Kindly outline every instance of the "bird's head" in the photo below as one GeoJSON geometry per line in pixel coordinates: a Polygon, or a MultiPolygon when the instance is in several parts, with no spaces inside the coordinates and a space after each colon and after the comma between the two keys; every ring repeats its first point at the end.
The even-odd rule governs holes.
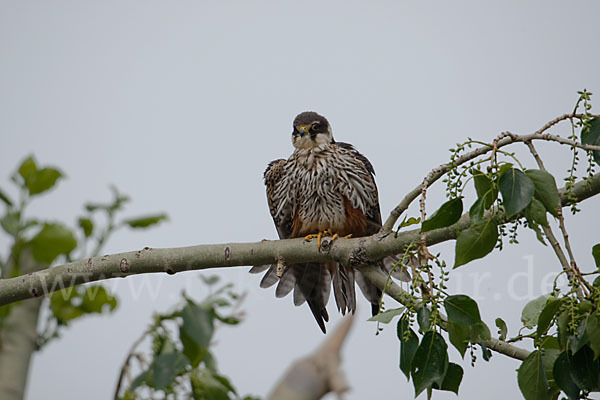
{"type": "Polygon", "coordinates": [[[293,125],[292,142],[295,148],[300,149],[312,149],[325,144],[329,144],[334,142],[330,125],[326,118],[314,112],[303,112],[294,119],[293,125]]]}

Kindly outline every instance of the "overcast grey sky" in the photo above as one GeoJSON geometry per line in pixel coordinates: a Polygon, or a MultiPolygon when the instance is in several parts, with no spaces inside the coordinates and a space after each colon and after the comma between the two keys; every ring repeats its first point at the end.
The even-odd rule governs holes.
{"type": "MultiPolygon", "coordinates": [[[[468,137],[489,141],[502,130],[529,134],[549,120],[572,109],[581,88],[600,94],[599,1],[302,1],[58,1],[0,0],[0,187],[9,188],[8,176],[24,156],[33,152],[40,163],[57,165],[68,175],[58,189],[32,204],[30,214],[73,223],[84,202],[109,200],[108,184],[114,184],[133,198],[128,214],[166,211],[170,222],[146,233],[120,232],[108,242],[106,253],[136,249],[276,238],[276,233],[268,213],[261,176],[268,161],[291,154],[291,119],[302,110],[316,110],[329,118],[336,139],[354,144],[375,166],[384,218],[405,193],[417,185],[428,171],[448,159],[448,148],[468,137]]],[[[197,271],[173,276],[136,277],[105,283],[122,299],[115,315],[82,319],[34,358],[27,399],[59,399],[68,398],[105,399],[112,395],[119,368],[130,345],[149,324],[152,312],[168,310],[177,302],[182,288],[198,299],[204,295],[197,271]]],[[[264,395],[292,360],[312,350],[323,338],[307,307],[294,308],[291,298],[275,299],[273,291],[258,288],[260,277],[248,275],[246,267],[219,272],[224,279],[247,291],[247,319],[239,327],[221,329],[216,350],[222,372],[230,377],[241,393],[264,395]]],[[[538,244],[530,232],[522,232],[522,244],[461,268],[453,274],[452,289],[478,297],[485,321],[493,328],[496,316],[505,318],[513,335],[518,329],[520,311],[528,297],[542,295],[544,275],[560,270],[549,249],[538,244]],[[530,261],[534,272],[530,283],[525,275],[530,261]]],[[[413,389],[398,369],[398,344],[393,325],[375,337],[375,324],[366,322],[369,308],[361,304],[356,325],[345,347],[343,364],[353,389],[346,398],[413,398],[413,389]]],[[[519,397],[515,370],[519,363],[496,354],[489,363],[481,362],[473,369],[467,358],[460,399],[502,399],[519,397]]],[[[597,241],[598,199],[583,204],[584,213],[567,220],[581,264],[591,266],[590,248],[597,241]]],[[[554,173],[564,173],[569,155],[567,149],[539,146],[554,173]]],[[[428,195],[429,213],[443,200],[441,186],[428,195]]],[[[454,259],[452,245],[437,246],[449,263],[454,259]]],[[[435,399],[455,399],[454,394],[435,393],[435,399]]],[[[450,360],[457,363],[461,356],[451,347],[450,360]]],[[[9,241],[0,236],[1,251],[5,252],[9,241]]],[[[553,131],[567,136],[567,125],[553,131]]]]}

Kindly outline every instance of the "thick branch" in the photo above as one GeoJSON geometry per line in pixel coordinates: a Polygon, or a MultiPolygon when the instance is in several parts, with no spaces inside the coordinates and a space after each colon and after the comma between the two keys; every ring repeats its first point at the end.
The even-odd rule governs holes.
{"type": "MultiPolygon", "coordinates": [[[[338,240],[329,246],[322,246],[320,251],[314,242],[307,242],[303,239],[278,240],[274,241],[265,240],[253,243],[238,243],[203,245],[179,248],[153,249],[147,247],[141,250],[86,259],[61,265],[38,272],[9,279],[0,279],[0,306],[25,299],[39,297],[64,288],[84,283],[138,274],[164,272],[171,274],[184,271],[239,266],[258,265],[276,263],[280,257],[288,263],[338,261],[347,265],[356,266],[390,255],[402,253],[407,245],[421,239],[419,229],[396,234],[379,234],[362,238],[338,240]]],[[[428,245],[455,239],[460,231],[469,227],[470,223],[469,217],[466,213],[457,223],[449,227],[426,232],[426,241],[428,245]]],[[[600,174],[596,174],[591,179],[577,183],[571,190],[579,202],[600,193],[600,174]]],[[[569,202],[562,189],[561,194],[562,204],[565,205],[569,202]]]]}

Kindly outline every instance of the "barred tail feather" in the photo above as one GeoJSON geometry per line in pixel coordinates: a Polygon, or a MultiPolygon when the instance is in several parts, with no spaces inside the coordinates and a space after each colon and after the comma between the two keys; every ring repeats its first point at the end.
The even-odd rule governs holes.
{"type": "Polygon", "coordinates": [[[290,265],[285,271],[281,277],[277,286],[275,294],[277,298],[281,298],[286,296],[293,289],[295,285],[297,280],[297,276],[296,265],[290,265]]]}
{"type": "Polygon", "coordinates": [[[274,264],[270,266],[270,267],[261,280],[260,285],[261,288],[268,288],[274,285],[279,279],[276,274],[276,267],[278,267],[274,264]]]}
{"type": "Polygon", "coordinates": [[[334,267],[333,281],[334,295],[338,309],[344,316],[346,312],[355,312],[356,306],[355,281],[355,276],[354,269],[346,267],[340,264],[335,264],[334,267]]]}

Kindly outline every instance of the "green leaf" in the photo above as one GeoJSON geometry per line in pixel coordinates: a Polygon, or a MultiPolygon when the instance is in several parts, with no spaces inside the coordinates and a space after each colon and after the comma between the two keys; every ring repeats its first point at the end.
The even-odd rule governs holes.
{"type": "Polygon", "coordinates": [[[596,391],[600,389],[600,370],[599,363],[594,358],[594,353],[588,346],[584,346],[574,354],[568,356],[569,363],[569,367],[573,381],[579,388],[588,391],[596,391]]]}
{"type": "Polygon", "coordinates": [[[439,387],[441,387],[448,368],[448,361],[447,346],[445,341],[441,335],[437,332],[429,331],[423,337],[415,353],[411,368],[411,374],[415,391],[415,398],[426,389],[435,383],[439,387]]]}
{"type": "Polygon", "coordinates": [[[556,384],[553,375],[553,366],[556,360],[560,353],[560,349],[541,349],[542,359],[542,363],[548,383],[549,392],[552,399],[557,399],[560,391],[559,387],[556,384]]]}
{"type": "Polygon", "coordinates": [[[58,223],[46,223],[42,229],[29,243],[31,247],[33,256],[37,261],[50,264],[61,254],[67,254],[77,247],[77,242],[73,234],[69,229],[58,223]]]}
{"type": "Polygon", "coordinates": [[[472,223],[476,223],[480,221],[483,217],[485,209],[484,208],[484,199],[479,197],[471,207],[469,211],[469,215],[472,223]]]}
{"type": "Polygon", "coordinates": [[[20,213],[13,211],[8,211],[0,220],[0,225],[4,231],[13,237],[17,235],[20,229],[20,213]]]}
{"type": "MultiPolygon", "coordinates": [[[[590,120],[589,125],[583,128],[581,134],[581,140],[583,145],[589,145],[600,146],[600,119],[596,117],[590,120]]],[[[600,164],[600,151],[593,151],[594,159],[599,166],[600,164]]]]}
{"type": "Polygon", "coordinates": [[[571,318],[567,309],[559,314],[557,319],[558,333],[558,337],[559,343],[561,348],[564,348],[567,344],[568,339],[569,335],[569,325],[571,318]]]}
{"type": "Polygon", "coordinates": [[[2,200],[7,206],[12,207],[13,205],[13,203],[7,195],[0,189],[0,200],[2,200]]]}
{"type": "Polygon", "coordinates": [[[462,198],[458,197],[445,202],[430,218],[423,222],[421,231],[425,232],[449,226],[457,222],[460,218],[462,214],[463,208],[462,198]]]}
{"type": "Polygon", "coordinates": [[[447,297],[444,301],[444,306],[448,316],[448,320],[461,325],[472,325],[481,322],[481,318],[477,303],[471,298],[465,295],[453,295],[447,297]]]}
{"type": "Polygon", "coordinates": [[[448,321],[447,325],[450,341],[459,352],[463,358],[469,343],[481,343],[486,340],[491,340],[491,335],[490,330],[484,322],[480,322],[472,325],[461,325],[448,321]]]}
{"type": "Polygon", "coordinates": [[[528,221],[532,221],[540,225],[544,226],[548,226],[548,221],[546,215],[546,210],[544,206],[540,201],[535,198],[532,198],[530,204],[525,208],[524,213],[528,221]]]}
{"type": "Polygon", "coordinates": [[[419,325],[420,329],[421,332],[425,332],[429,330],[431,327],[431,313],[430,309],[425,306],[423,306],[417,310],[417,321],[419,325]]]}
{"type": "Polygon", "coordinates": [[[558,311],[563,301],[555,297],[551,296],[547,300],[537,319],[537,331],[536,335],[538,339],[548,331],[551,322],[558,311]]]}
{"type": "Polygon", "coordinates": [[[66,289],[55,291],[50,296],[50,308],[54,316],[60,324],[64,324],[74,319],[81,317],[85,313],[82,309],[73,304],[74,299],[79,299],[80,297],[75,287],[71,287],[66,289]]]}
{"type": "Polygon", "coordinates": [[[463,370],[461,366],[457,364],[453,363],[449,363],[445,376],[440,389],[441,390],[453,392],[458,396],[459,387],[463,377],[463,370]]]}
{"type": "Polygon", "coordinates": [[[406,215],[403,220],[400,224],[398,228],[399,229],[413,225],[419,224],[421,221],[420,216],[419,218],[411,217],[407,218],[406,215]]]}
{"type": "Polygon", "coordinates": [[[587,331],[586,329],[587,323],[587,319],[582,319],[578,324],[576,329],[574,333],[568,337],[568,343],[567,347],[572,353],[578,352],[581,348],[585,346],[589,343],[589,339],[587,335],[587,331]]]}
{"type": "Polygon", "coordinates": [[[539,347],[545,349],[552,349],[559,350],[561,349],[558,340],[559,339],[555,336],[548,336],[544,337],[539,347]]]}
{"type": "Polygon", "coordinates": [[[407,378],[410,379],[410,375],[412,362],[419,343],[417,335],[409,326],[408,318],[405,316],[400,319],[397,326],[397,334],[400,341],[400,368],[407,378]]]}
{"type": "Polygon", "coordinates": [[[230,400],[229,392],[235,394],[235,390],[226,378],[208,370],[199,370],[197,373],[192,375],[190,380],[191,382],[192,393],[194,400],[230,400]]]}
{"type": "Polygon", "coordinates": [[[167,214],[159,214],[137,218],[129,219],[122,222],[132,228],[146,228],[152,225],[158,224],[162,221],[167,219],[167,214]]]}
{"type": "Polygon", "coordinates": [[[404,307],[399,307],[401,308],[398,308],[387,310],[372,317],[367,320],[370,321],[374,321],[382,323],[387,324],[392,320],[394,316],[399,315],[404,311],[404,307]]]}
{"type": "Polygon", "coordinates": [[[538,319],[542,311],[551,295],[550,294],[546,294],[530,301],[526,304],[522,311],[521,320],[524,327],[532,329],[538,324],[538,319]]]}
{"type": "Polygon", "coordinates": [[[22,177],[24,182],[26,182],[29,176],[38,171],[34,158],[32,157],[34,156],[30,156],[24,160],[23,161],[20,166],[18,170],[19,175],[22,177]]]}
{"type": "MultiPolygon", "coordinates": [[[[145,371],[141,373],[133,380],[129,389],[129,391],[133,391],[137,388],[142,386],[143,385],[153,386],[152,380],[152,376],[151,371],[145,371]]],[[[137,397],[133,397],[134,400],[137,397]]]]}
{"type": "Polygon", "coordinates": [[[197,365],[207,351],[209,345],[214,331],[214,317],[210,310],[199,306],[189,301],[180,314],[184,322],[180,327],[180,339],[185,347],[183,352],[190,361],[193,366],[197,365]]]}
{"type": "Polygon", "coordinates": [[[214,378],[224,386],[228,392],[232,392],[232,393],[236,394],[236,390],[226,377],[215,373],[213,373],[214,378]]]}
{"type": "Polygon", "coordinates": [[[554,363],[552,372],[556,385],[567,395],[569,400],[579,400],[579,396],[580,390],[574,382],[571,376],[568,355],[566,351],[560,353],[554,363]]]}
{"type": "Polygon", "coordinates": [[[476,170],[473,172],[474,181],[474,185],[479,199],[482,199],[482,205],[484,209],[489,209],[496,200],[497,198],[498,192],[494,185],[492,180],[485,174],[478,170],[476,170]]]}
{"type": "Polygon", "coordinates": [[[451,343],[457,350],[463,359],[466,351],[469,346],[470,336],[471,336],[470,331],[471,330],[469,326],[461,325],[448,321],[448,329],[449,339],[451,343]]]}
{"type": "Polygon", "coordinates": [[[193,336],[190,336],[180,325],[179,330],[179,339],[182,344],[183,348],[183,353],[189,361],[192,367],[197,367],[202,360],[207,356],[208,348],[200,346],[193,336]]]}
{"type": "Polygon", "coordinates": [[[530,178],[521,171],[512,167],[502,175],[499,180],[499,189],[502,195],[504,208],[507,216],[509,218],[515,215],[524,209],[530,202],[534,194],[535,189],[534,184],[530,178]]]}
{"type": "Polygon", "coordinates": [[[94,226],[93,221],[89,218],[80,217],[78,220],[78,224],[80,228],[81,228],[83,232],[85,237],[88,238],[92,235],[94,226]]]}
{"type": "Polygon", "coordinates": [[[496,318],[495,323],[495,324],[498,328],[499,339],[503,341],[506,339],[508,333],[508,329],[506,324],[504,320],[500,318],[496,318]]]}
{"type": "Polygon", "coordinates": [[[44,168],[32,173],[25,179],[26,185],[30,195],[36,195],[44,192],[48,190],[54,186],[57,180],[63,176],[61,172],[56,169],[52,168],[44,168]]]}
{"type": "Polygon", "coordinates": [[[600,355],[600,315],[598,311],[597,311],[589,315],[586,326],[586,330],[589,341],[589,345],[594,353],[594,358],[597,359],[600,355]]]}
{"type": "Polygon", "coordinates": [[[202,280],[206,285],[210,286],[214,285],[219,282],[220,278],[218,275],[215,275],[205,276],[201,274],[199,276],[202,280]]]}
{"type": "Polygon", "coordinates": [[[474,343],[480,343],[480,345],[482,341],[491,340],[491,333],[489,329],[485,323],[483,321],[471,326],[471,341],[474,343]]]}
{"type": "Polygon", "coordinates": [[[597,244],[592,247],[592,253],[595,263],[596,267],[600,269],[600,244],[597,244]]]}
{"type": "MultiPolygon", "coordinates": [[[[536,223],[533,219],[529,208],[534,201],[538,201],[534,198],[530,204],[530,206],[527,207],[524,212],[527,221],[528,227],[532,230],[533,230],[536,235],[537,240],[541,243],[546,246],[546,243],[544,239],[544,236],[537,222],[536,223]]],[[[544,210],[543,208],[544,212],[545,214],[545,208],[544,210]]]]}
{"type": "Polygon", "coordinates": [[[524,360],[518,370],[518,384],[522,394],[526,400],[546,400],[550,399],[549,384],[547,380],[545,370],[542,363],[542,356],[539,350],[535,350],[524,360]]]}
{"type": "Polygon", "coordinates": [[[82,301],[80,307],[86,313],[102,313],[106,309],[109,311],[113,311],[117,305],[117,299],[108,293],[104,287],[100,285],[94,285],[90,286],[86,286],[85,291],[82,296],[82,301]]]}
{"type": "Polygon", "coordinates": [[[163,389],[169,386],[180,372],[188,365],[188,361],[183,354],[176,352],[162,353],[154,359],[151,367],[153,378],[153,387],[156,389],[163,389]]]}
{"type": "Polygon", "coordinates": [[[505,163],[501,165],[499,169],[498,176],[502,176],[503,175],[513,167],[513,164],[511,163],[505,163]]]}
{"type": "Polygon", "coordinates": [[[486,344],[482,342],[483,343],[479,343],[480,345],[482,356],[482,358],[485,360],[483,361],[489,362],[492,356],[492,351],[487,348],[486,344]]]}
{"type": "Polygon", "coordinates": [[[102,313],[105,311],[113,311],[117,305],[117,299],[108,293],[104,287],[100,285],[82,287],[72,287],[53,292],[50,296],[50,308],[54,316],[60,324],[65,324],[86,314],[95,313],[102,313]]]}
{"type": "Polygon", "coordinates": [[[535,189],[535,197],[543,204],[547,211],[556,217],[559,216],[557,212],[560,205],[560,199],[559,194],[554,177],[548,172],[541,170],[532,169],[526,171],[525,174],[530,178],[534,185],[535,189]]]}
{"type": "Polygon", "coordinates": [[[492,218],[488,218],[482,220],[459,234],[456,242],[455,253],[455,260],[454,269],[473,260],[481,258],[485,256],[493,250],[496,244],[498,237],[498,228],[496,223],[492,218]]]}

